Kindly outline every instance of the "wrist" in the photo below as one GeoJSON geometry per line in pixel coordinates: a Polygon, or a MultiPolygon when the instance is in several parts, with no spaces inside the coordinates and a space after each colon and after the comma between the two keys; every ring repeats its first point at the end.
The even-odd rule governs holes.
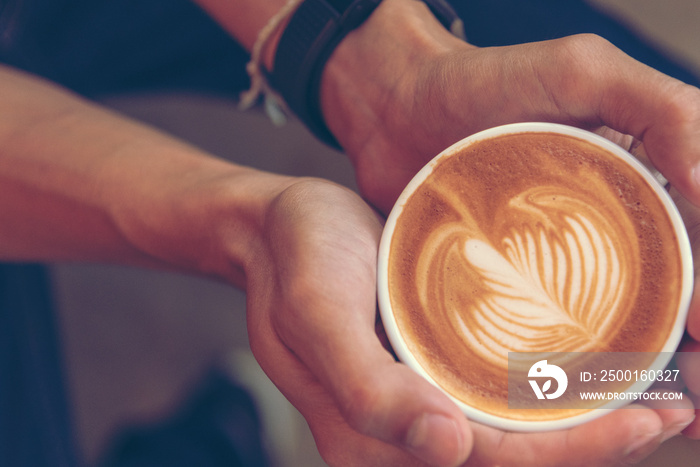
{"type": "Polygon", "coordinates": [[[245,286],[248,272],[259,261],[261,250],[265,248],[264,241],[267,215],[275,201],[288,187],[296,183],[297,178],[277,175],[247,168],[237,168],[235,172],[216,183],[211,183],[206,196],[189,204],[189,211],[195,219],[204,213],[204,226],[211,225],[213,230],[205,235],[205,242],[209,242],[210,248],[202,255],[202,249],[195,245],[199,258],[198,269],[206,274],[213,271],[214,275],[240,286],[245,286]]]}
{"type": "Polygon", "coordinates": [[[165,268],[215,278],[242,287],[246,285],[246,272],[250,263],[255,261],[263,234],[266,214],[276,197],[294,182],[295,178],[273,174],[235,165],[204,155],[197,155],[189,166],[180,165],[187,173],[164,174],[162,184],[160,177],[152,183],[148,194],[141,194],[139,198],[149,200],[138,205],[117,201],[112,214],[121,231],[130,243],[165,268]]]}
{"type": "Polygon", "coordinates": [[[426,64],[459,48],[469,47],[465,42],[450,33],[431,12],[425,2],[412,0],[384,0],[367,20],[342,41],[331,56],[323,73],[320,91],[321,109],[327,125],[352,158],[361,152],[378,129],[408,118],[413,103],[411,98],[419,85],[421,72],[426,64]]]}

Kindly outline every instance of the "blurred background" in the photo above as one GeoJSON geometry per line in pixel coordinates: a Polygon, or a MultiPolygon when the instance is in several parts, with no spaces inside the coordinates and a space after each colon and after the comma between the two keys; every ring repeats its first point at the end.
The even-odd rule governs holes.
{"type": "MultiPolygon", "coordinates": [[[[306,424],[261,372],[248,348],[245,324],[245,294],[224,284],[173,274],[105,265],[53,264],[50,269],[53,292],[57,304],[69,392],[80,451],[89,464],[101,463],[133,441],[135,434],[148,433],[193,407],[227,378],[249,389],[257,403],[270,462],[277,467],[322,466],[306,424]]],[[[259,110],[239,112],[235,100],[192,92],[136,92],[99,98],[103,104],[185,139],[221,157],[276,172],[324,177],[354,187],[352,169],[344,157],[315,141],[295,120],[280,128],[272,126],[259,110]]],[[[645,38],[658,49],[700,75],[700,1],[685,0],[590,0],[591,4],[600,7],[645,38]]],[[[675,438],[641,465],[648,466],[696,466],[700,457],[700,443],[675,438]]]]}

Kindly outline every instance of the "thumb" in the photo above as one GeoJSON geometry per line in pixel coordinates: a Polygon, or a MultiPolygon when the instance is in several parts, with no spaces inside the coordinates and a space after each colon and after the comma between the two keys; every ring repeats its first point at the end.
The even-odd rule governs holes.
{"type": "MultiPolygon", "coordinates": [[[[404,364],[397,362],[383,346],[373,329],[368,333],[366,327],[354,330],[346,327],[345,337],[324,335],[324,339],[315,341],[313,353],[302,358],[330,394],[340,415],[351,429],[360,434],[392,445],[434,466],[455,466],[464,463],[471,452],[472,436],[470,425],[462,412],[447,396],[404,364]]],[[[373,455],[374,462],[380,456],[373,455]]]]}
{"type": "MultiPolygon", "coordinates": [[[[302,344],[293,346],[297,355],[323,388],[333,402],[333,409],[353,433],[343,437],[359,435],[364,443],[367,439],[381,440],[381,445],[391,445],[431,465],[448,467],[462,464],[470,454],[473,440],[470,425],[462,412],[445,394],[405,365],[395,360],[393,356],[383,345],[375,329],[375,319],[369,314],[351,310],[367,309],[367,302],[363,306],[351,297],[346,297],[342,304],[336,302],[334,308],[344,308],[342,326],[325,326],[314,333],[315,339],[308,339],[302,344]]],[[[366,450],[365,455],[375,465],[394,465],[398,458],[392,455],[390,463],[383,449],[372,450],[378,443],[360,444],[345,438],[344,443],[353,444],[352,451],[366,450]],[[376,464],[382,458],[387,462],[376,464]]],[[[399,465],[413,465],[402,460],[399,465]]]]}
{"type": "Polygon", "coordinates": [[[459,465],[466,460],[471,450],[472,436],[467,419],[449,398],[406,366],[386,358],[378,359],[376,354],[372,360],[365,360],[373,363],[357,369],[359,378],[348,378],[354,382],[340,389],[336,392],[342,412],[352,427],[360,432],[396,445],[432,465],[441,466],[459,465]]]}

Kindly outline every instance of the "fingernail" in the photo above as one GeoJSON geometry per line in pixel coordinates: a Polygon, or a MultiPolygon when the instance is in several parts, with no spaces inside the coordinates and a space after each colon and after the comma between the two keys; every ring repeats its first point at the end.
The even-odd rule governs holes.
{"type": "Polygon", "coordinates": [[[692,181],[696,186],[700,186],[700,164],[699,164],[692,167],[691,172],[692,181]]]}
{"type": "Polygon", "coordinates": [[[694,421],[695,417],[694,416],[686,422],[679,423],[668,427],[663,430],[661,442],[664,442],[669,439],[680,434],[682,431],[694,421]]]}
{"type": "Polygon", "coordinates": [[[457,465],[463,461],[464,441],[463,435],[456,421],[446,416],[435,414],[423,414],[416,419],[408,432],[406,439],[406,446],[414,455],[435,466],[450,467],[457,465]]]}
{"type": "Polygon", "coordinates": [[[624,463],[629,464],[634,464],[639,462],[644,459],[658,448],[662,441],[664,434],[663,432],[657,432],[653,433],[649,433],[639,436],[628,448],[624,456],[624,463]]]}

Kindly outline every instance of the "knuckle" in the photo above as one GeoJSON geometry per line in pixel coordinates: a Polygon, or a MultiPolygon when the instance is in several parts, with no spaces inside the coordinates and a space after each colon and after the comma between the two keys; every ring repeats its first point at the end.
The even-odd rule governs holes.
{"type": "Polygon", "coordinates": [[[544,56],[541,59],[545,61],[540,68],[539,77],[556,101],[569,102],[578,102],[596,95],[596,89],[609,73],[617,67],[624,60],[624,54],[604,38],[593,34],[579,34],[547,42],[544,56]]]}
{"type": "Polygon", "coordinates": [[[615,46],[601,36],[586,33],[569,36],[552,42],[552,51],[553,57],[563,65],[572,66],[577,70],[590,68],[592,63],[598,62],[602,60],[607,60],[609,57],[618,55],[621,52],[615,46]]]}
{"type": "Polygon", "coordinates": [[[665,100],[664,118],[670,124],[679,128],[684,128],[690,126],[695,127],[700,120],[700,90],[692,86],[674,80],[669,82],[670,89],[665,100]]]}
{"type": "Polygon", "coordinates": [[[587,33],[570,36],[563,42],[573,51],[585,55],[593,54],[594,55],[605,56],[611,54],[617,54],[621,51],[609,41],[603,37],[595,34],[587,33]]]}
{"type": "Polygon", "coordinates": [[[362,433],[371,434],[377,431],[377,414],[379,413],[381,405],[380,393],[365,381],[359,381],[354,384],[350,384],[347,392],[344,396],[344,401],[341,408],[345,418],[354,429],[362,433]]]}

